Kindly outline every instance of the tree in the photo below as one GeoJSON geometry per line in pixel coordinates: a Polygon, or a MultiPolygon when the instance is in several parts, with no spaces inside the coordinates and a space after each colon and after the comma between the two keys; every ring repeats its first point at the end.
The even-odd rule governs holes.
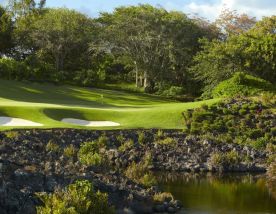
{"type": "Polygon", "coordinates": [[[276,53],[275,16],[269,18],[267,17],[257,23],[256,26],[247,31],[240,34],[229,36],[225,41],[217,40],[210,42],[204,40],[202,44],[203,50],[198,53],[194,58],[194,64],[190,69],[191,73],[195,76],[195,78],[204,84],[206,90],[214,87],[221,81],[229,78],[236,72],[240,71],[257,76],[269,81],[274,84],[276,83],[276,75],[275,71],[276,65],[276,53]]]}
{"type": "Polygon", "coordinates": [[[11,17],[8,13],[4,8],[0,6],[0,56],[4,54],[7,54],[12,47],[13,46],[12,37],[13,25],[11,17]]]}
{"type": "Polygon", "coordinates": [[[215,22],[216,25],[221,29],[224,34],[225,32],[226,37],[228,37],[231,35],[235,35],[240,34],[246,32],[252,28],[256,23],[257,22],[255,17],[250,17],[246,14],[245,13],[241,14],[238,14],[236,10],[232,11],[228,9],[224,9],[221,13],[219,17],[215,22]]]}
{"type": "MultiPolygon", "coordinates": [[[[85,60],[82,58],[88,56],[88,45],[92,38],[93,24],[92,20],[82,14],[72,10],[62,8],[60,9],[48,9],[41,16],[37,16],[29,19],[30,20],[27,35],[28,39],[33,45],[34,52],[39,58],[43,58],[45,61],[54,65],[57,71],[68,71],[68,78],[70,71],[76,70],[88,63],[88,59],[85,60]]],[[[21,26],[17,33],[21,34],[27,32],[21,26]]]]}
{"type": "Polygon", "coordinates": [[[130,7],[122,7],[115,9],[114,13],[103,13],[99,19],[99,21],[104,27],[105,40],[109,43],[108,45],[114,54],[128,56],[131,60],[136,72],[136,82],[137,86],[142,85],[152,91],[155,86],[173,82],[176,84],[183,84],[187,78],[187,69],[192,59],[192,57],[199,49],[198,39],[206,35],[205,29],[200,27],[195,21],[190,19],[184,14],[180,12],[169,12],[161,8],[155,8],[149,5],[142,5],[130,7]]]}

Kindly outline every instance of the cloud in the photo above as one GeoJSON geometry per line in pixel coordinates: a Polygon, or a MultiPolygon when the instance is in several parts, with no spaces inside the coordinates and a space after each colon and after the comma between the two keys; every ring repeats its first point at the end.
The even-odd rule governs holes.
{"type": "Polygon", "coordinates": [[[231,10],[236,10],[240,13],[246,13],[259,19],[260,19],[264,16],[276,15],[276,1],[272,0],[219,0],[211,2],[204,1],[200,3],[194,0],[182,5],[178,5],[171,2],[167,2],[165,8],[169,10],[175,9],[176,10],[181,10],[186,13],[191,14],[196,14],[202,17],[204,17],[212,21],[215,20],[223,9],[227,8],[231,10]]]}

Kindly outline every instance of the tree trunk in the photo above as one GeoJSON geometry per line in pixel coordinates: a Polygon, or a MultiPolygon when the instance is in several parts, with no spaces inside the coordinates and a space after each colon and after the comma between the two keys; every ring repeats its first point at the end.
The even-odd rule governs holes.
{"type": "Polygon", "coordinates": [[[144,72],[144,87],[146,88],[148,85],[148,76],[147,72],[144,72]]]}
{"type": "Polygon", "coordinates": [[[136,88],[140,87],[139,81],[138,70],[137,64],[135,60],[134,62],[135,66],[136,80],[136,88]]]}

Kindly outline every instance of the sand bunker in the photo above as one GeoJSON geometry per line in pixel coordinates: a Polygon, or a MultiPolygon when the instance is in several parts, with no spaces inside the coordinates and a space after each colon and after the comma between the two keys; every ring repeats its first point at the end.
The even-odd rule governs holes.
{"type": "Polygon", "coordinates": [[[71,118],[65,118],[60,121],[66,123],[67,123],[75,125],[85,126],[92,127],[107,127],[120,126],[120,124],[115,122],[109,121],[90,121],[77,119],[71,118]]]}
{"type": "Polygon", "coordinates": [[[29,126],[43,126],[43,124],[38,123],[31,121],[18,118],[6,117],[0,117],[0,126],[20,126],[24,127],[29,126]]]}

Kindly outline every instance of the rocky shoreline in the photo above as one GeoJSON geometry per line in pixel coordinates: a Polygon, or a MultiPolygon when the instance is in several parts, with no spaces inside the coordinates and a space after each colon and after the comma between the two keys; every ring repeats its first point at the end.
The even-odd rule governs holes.
{"type": "Polygon", "coordinates": [[[173,172],[233,172],[265,172],[268,167],[266,163],[268,153],[264,150],[256,150],[250,147],[236,144],[218,143],[213,142],[203,137],[191,135],[187,136],[182,131],[170,130],[129,130],[101,131],[66,129],[55,129],[51,130],[20,130],[12,132],[0,132],[0,213],[7,214],[21,213],[28,214],[36,213],[36,206],[41,205],[41,201],[35,196],[35,192],[53,192],[56,187],[64,187],[79,179],[85,179],[91,181],[97,190],[108,193],[110,204],[116,207],[116,213],[158,213],[162,212],[175,213],[181,208],[181,203],[169,197],[158,203],[153,200],[154,195],[161,193],[157,186],[146,187],[126,177],[123,172],[132,162],[139,163],[146,154],[150,153],[152,158],[151,163],[147,168],[152,171],[173,172]],[[107,139],[106,147],[100,151],[108,162],[108,166],[84,166],[75,158],[69,158],[58,152],[46,150],[46,146],[50,141],[58,144],[61,149],[69,145],[79,148],[82,143],[94,141],[105,135],[107,139]],[[229,154],[234,150],[236,157],[230,157],[236,162],[215,162],[214,154],[229,154]]]}

